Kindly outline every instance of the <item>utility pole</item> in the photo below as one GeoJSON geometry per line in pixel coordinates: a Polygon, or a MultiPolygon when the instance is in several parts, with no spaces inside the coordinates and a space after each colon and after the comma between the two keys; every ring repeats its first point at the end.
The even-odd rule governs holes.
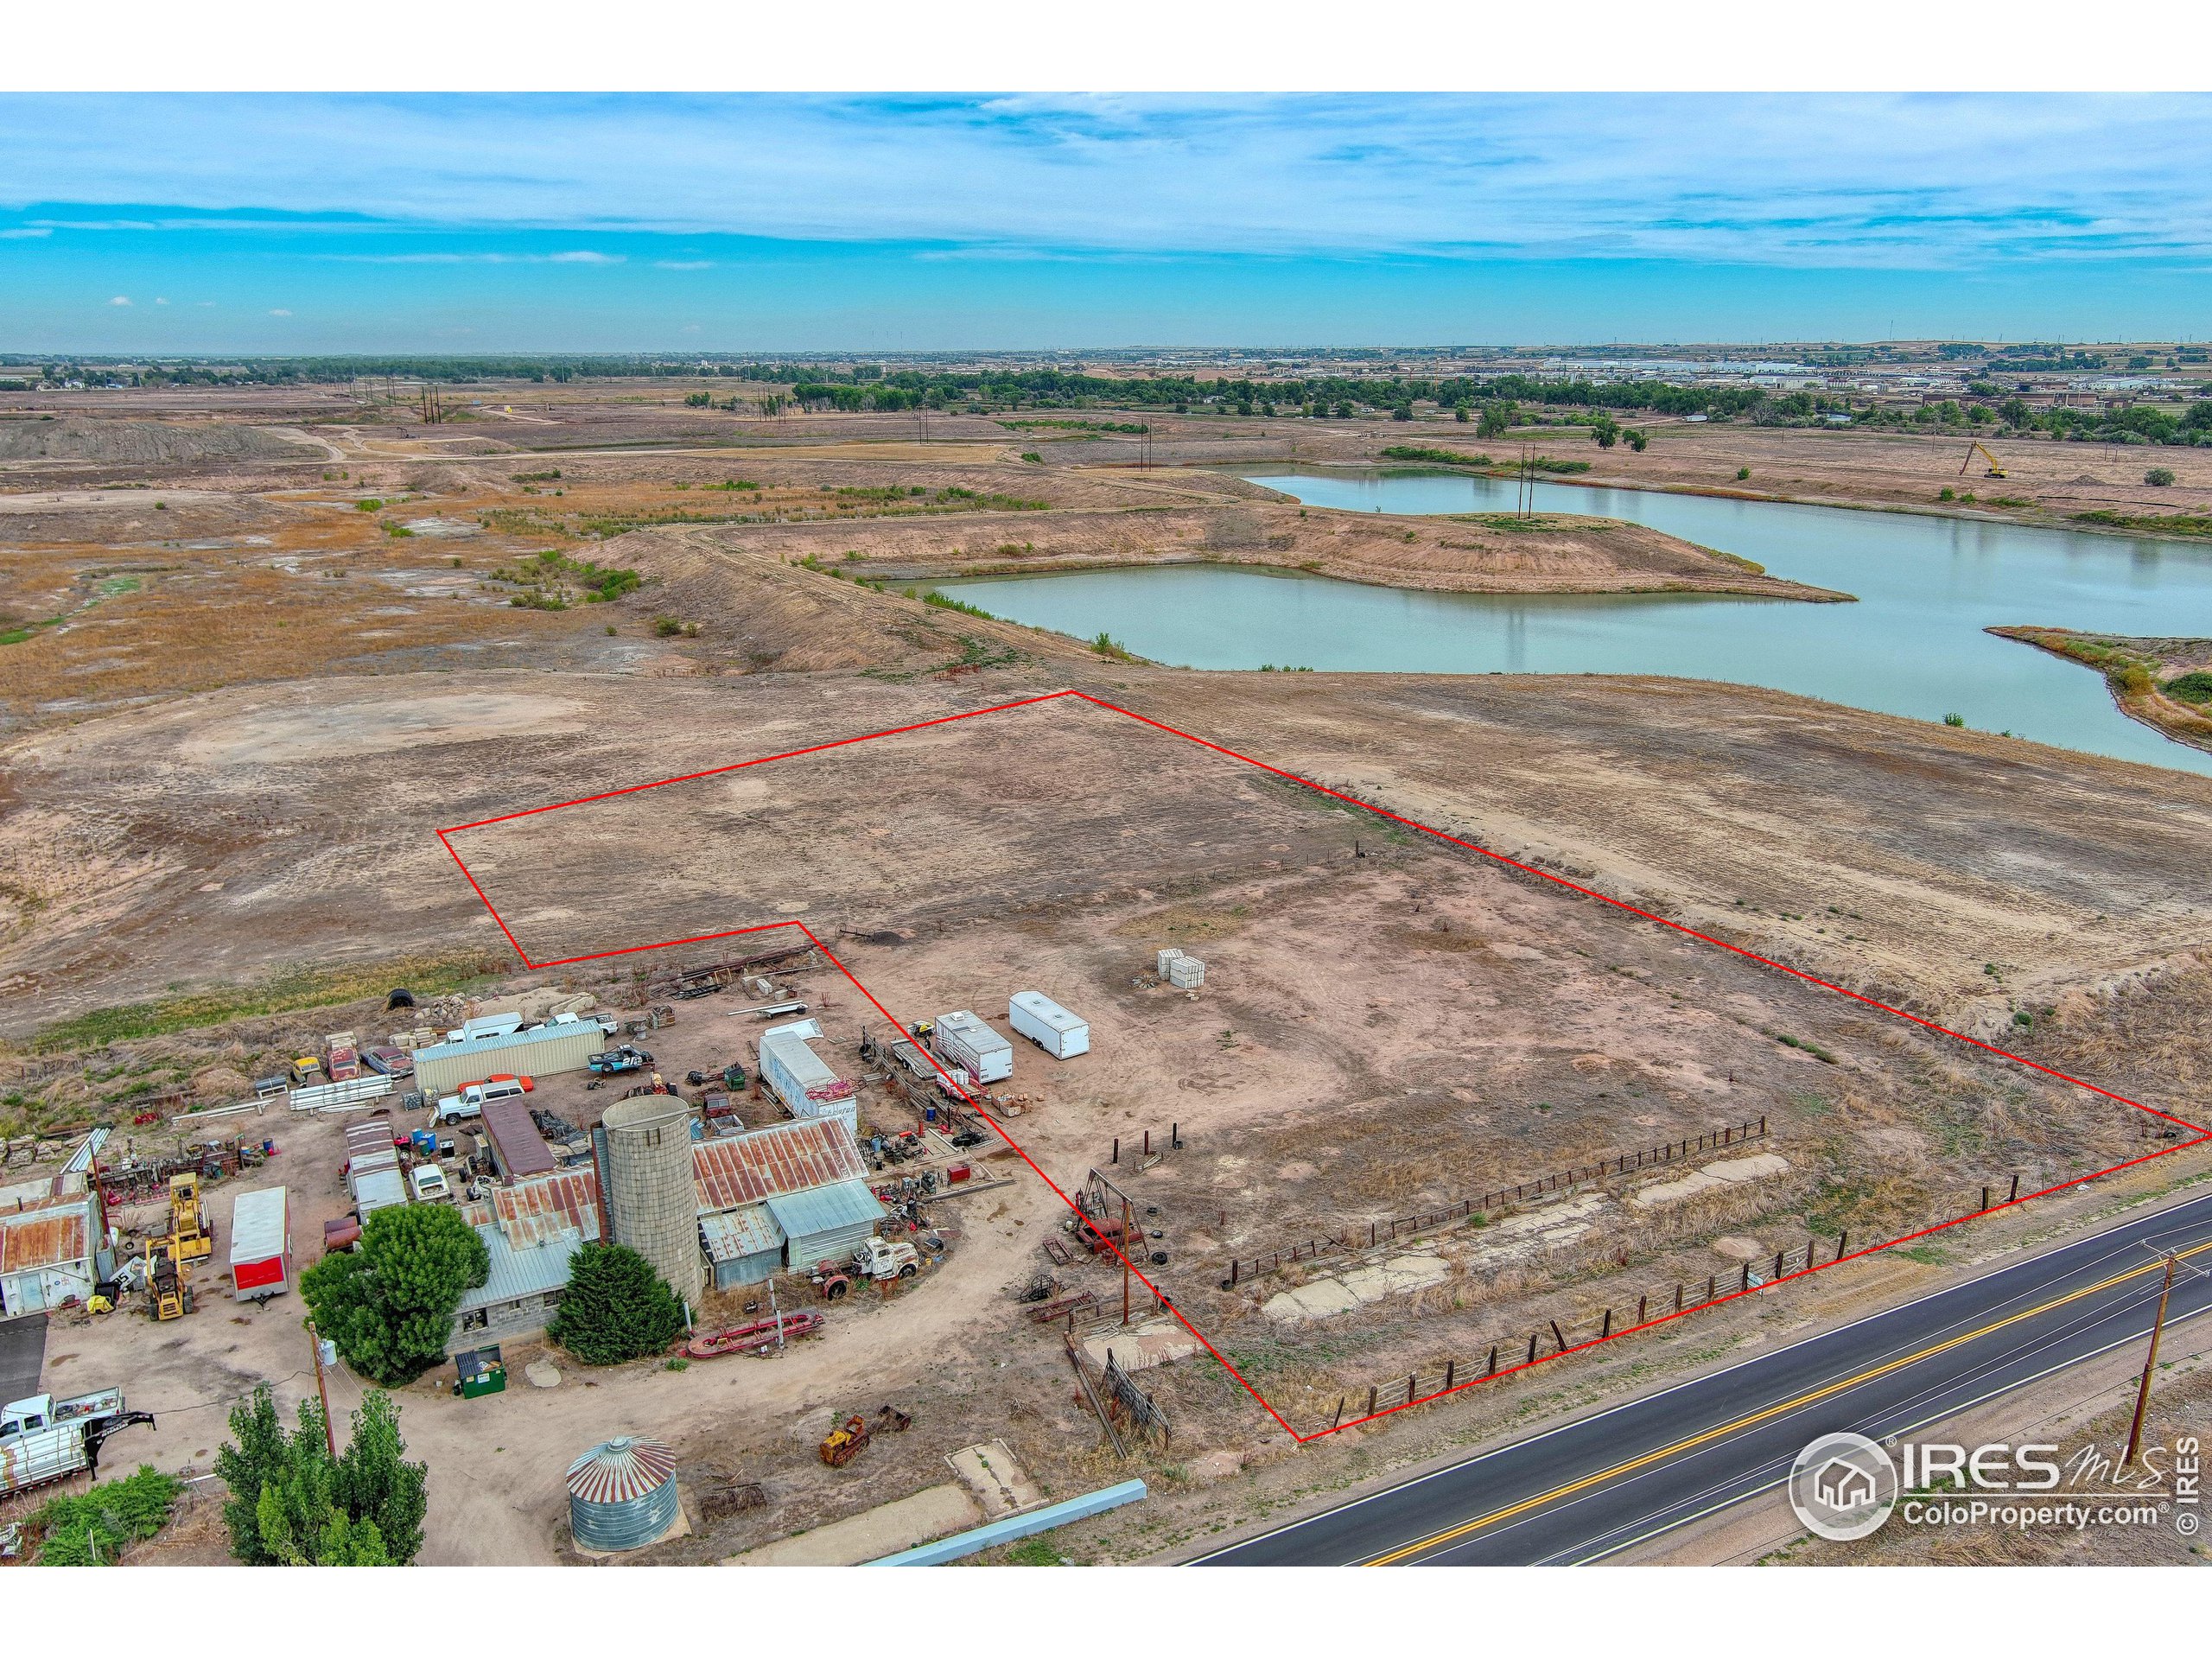
{"type": "Polygon", "coordinates": [[[2133,1464],[2138,1455],[2170,1293],[2176,1269],[2177,1257],[2170,1253],[2166,1262],[2164,1280],[2154,1317],[2148,1353],[2141,1376],[2127,1448],[2120,1465],[2123,1471],[2133,1464]]]}
{"type": "Polygon", "coordinates": [[[1131,1268],[1128,1255],[1130,1245],[1130,1205],[1125,1196],[1122,1200],[1122,1234],[1120,1243],[1124,1270],[1122,1287],[1122,1313],[1121,1324],[1126,1328],[1129,1322],[1129,1282],[1131,1268]]]}
{"type": "Polygon", "coordinates": [[[334,1464],[338,1459],[334,1441],[334,1427],[332,1421],[327,1395],[322,1353],[322,1340],[313,1323],[309,1320],[308,1326],[314,1350],[318,1395],[326,1433],[327,1450],[331,1459],[334,1464]]]}

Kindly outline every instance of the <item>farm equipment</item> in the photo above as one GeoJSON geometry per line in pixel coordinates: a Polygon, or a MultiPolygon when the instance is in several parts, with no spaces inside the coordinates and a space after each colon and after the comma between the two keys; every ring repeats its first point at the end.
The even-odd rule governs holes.
{"type": "Polygon", "coordinates": [[[912,1419],[911,1414],[888,1404],[879,1406],[877,1415],[879,1427],[889,1433],[904,1433],[912,1426],[912,1419]]]}
{"type": "Polygon", "coordinates": [[[703,1359],[736,1353],[761,1353],[774,1349],[783,1342],[818,1333],[825,1323],[823,1315],[812,1311],[796,1311],[756,1320],[715,1332],[696,1335],[686,1344],[685,1351],[691,1357],[703,1359]]]}
{"type": "Polygon", "coordinates": [[[1970,442],[1967,452],[1960,469],[1960,475],[1964,476],[1973,463],[1977,451],[1986,465],[1986,477],[2003,480],[2007,474],[1992,452],[1978,441],[1970,442]]]}
{"type": "Polygon", "coordinates": [[[853,1258],[853,1268],[859,1275],[879,1281],[914,1277],[918,1271],[918,1253],[911,1243],[871,1237],[864,1242],[853,1258]]]}
{"type": "Polygon", "coordinates": [[[175,1240],[163,1237],[148,1242],[145,1270],[149,1313],[158,1323],[175,1319],[195,1310],[192,1291],[171,1249],[175,1240]]]}
{"type": "Polygon", "coordinates": [[[1117,1246],[1127,1245],[1141,1249],[1141,1230],[1120,1217],[1109,1216],[1095,1218],[1087,1217],[1071,1217],[1065,1224],[1075,1235],[1077,1242],[1093,1255],[1105,1254],[1117,1246]]]}
{"type": "Polygon", "coordinates": [[[849,1416],[822,1441],[818,1449],[822,1461],[832,1467],[842,1467],[851,1461],[866,1447],[871,1438],[871,1431],[865,1419],[856,1414],[849,1416]]]}
{"type": "Polygon", "coordinates": [[[206,1226],[205,1211],[200,1198],[200,1177],[197,1172],[171,1175],[168,1181],[171,1222],[168,1249],[180,1264],[188,1264],[210,1257],[213,1248],[213,1232],[206,1226]]]}

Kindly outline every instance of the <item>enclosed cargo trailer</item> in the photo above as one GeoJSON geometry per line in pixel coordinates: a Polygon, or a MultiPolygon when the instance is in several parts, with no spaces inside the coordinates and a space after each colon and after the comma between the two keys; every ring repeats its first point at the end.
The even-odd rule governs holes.
{"type": "Polygon", "coordinates": [[[1008,1019],[1013,1030],[1063,1061],[1087,1052],[1090,1046],[1089,1023],[1038,991],[1020,991],[1010,997],[1008,1019]]]}

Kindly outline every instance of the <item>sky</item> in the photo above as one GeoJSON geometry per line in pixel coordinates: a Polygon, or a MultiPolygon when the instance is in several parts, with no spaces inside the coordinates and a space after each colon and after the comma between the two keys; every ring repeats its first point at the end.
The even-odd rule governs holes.
{"type": "Polygon", "coordinates": [[[0,96],[0,351],[131,353],[899,351],[1198,346],[1486,345],[1910,337],[2205,338],[2212,315],[2212,98],[2184,95],[1330,94],[1294,96],[198,94],[0,96]]]}

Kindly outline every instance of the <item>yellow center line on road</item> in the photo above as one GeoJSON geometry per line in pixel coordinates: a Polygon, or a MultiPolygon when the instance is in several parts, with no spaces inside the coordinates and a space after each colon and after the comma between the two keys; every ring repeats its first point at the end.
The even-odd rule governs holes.
{"type": "MultiPolygon", "coordinates": [[[[1395,1565],[1478,1532],[1647,1468],[1761,1423],[2127,1281],[2164,1269],[2163,1255],[2152,1262],[1986,1325],[1750,1414],[1663,1447],[1440,1532],[1361,1563],[1371,1567],[1395,1565]]],[[[2175,1253],[2183,1260],[2212,1249],[2212,1241],[2175,1253]]]]}

